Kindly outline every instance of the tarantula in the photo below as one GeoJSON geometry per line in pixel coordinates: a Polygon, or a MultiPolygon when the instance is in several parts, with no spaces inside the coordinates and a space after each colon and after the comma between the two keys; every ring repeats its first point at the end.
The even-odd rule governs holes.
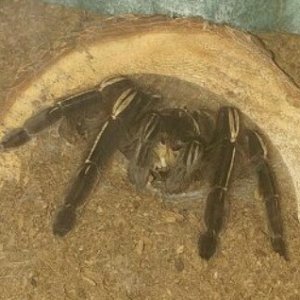
{"type": "Polygon", "coordinates": [[[158,186],[165,193],[173,194],[185,191],[195,181],[199,180],[199,173],[212,154],[217,162],[212,179],[204,213],[206,232],[200,234],[198,246],[200,256],[207,260],[212,257],[216,250],[218,238],[223,225],[226,195],[229,188],[236,157],[237,145],[245,144],[250,160],[255,162],[260,192],[266,207],[272,246],[275,251],[285,258],[287,257],[276,180],[267,158],[267,149],[262,137],[256,130],[246,128],[241,121],[241,114],[237,108],[225,106],[220,109],[216,118],[208,111],[203,109],[191,111],[185,108],[169,108],[163,106],[160,97],[140,90],[129,78],[121,76],[108,79],[90,90],[63,99],[52,106],[46,108],[25,121],[23,127],[15,129],[4,136],[0,144],[0,149],[5,150],[19,146],[27,142],[36,134],[47,127],[88,107],[97,115],[98,125],[98,134],[83,164],[71,184],[63,205],[58,211],[53,226],[53,234],[63,237],[74,227],[76,216],[76,209],[83,204],[99,177],[103,174],[110,158],[118,149],[128,160],[128,176],[130,181],[139,191],[149,186],[158,186]]]}

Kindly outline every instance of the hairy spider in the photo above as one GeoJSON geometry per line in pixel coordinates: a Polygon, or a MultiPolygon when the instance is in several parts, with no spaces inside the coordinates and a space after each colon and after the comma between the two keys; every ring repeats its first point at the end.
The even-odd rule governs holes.
{"type": "Polygon", "coordinates": [[[237,146],[241,144],[247,148],[249,157],[255,164],[260,192],[266,207],[272,246],[275,251],[285,258],[287,257],[276,180],[267,158],[267,149],[261,135],[255,130],[245,128],[241,120],[241,114],[236,107],[222,107],[215,118],[214,114],[204,109],[190,111],[185,108],[173,108],[165,107],[160,97],[143,92],[128,77],[115,77],[104,81],[91,90],[65,98],[26,120],[23,127],[14,129],[2,138],[0,149],[5,150],[19,146],[27,142],[37,133],[60,120],[89,108],[96,114],[98,122],[98,134],[83,164],[71,184],[63,205],[58,211],[53,226],[53,234],[64,237],[75,225],[76,210],[87,198],[97,180],[103,173],[110,158],[118,149],[128,160],[128,178],[139,191],[149,186],[158,187],[165,193],[172,194],[186,191],[192,183],[199,180],[199,173],[204,167],[207,160],[213,155],[217,163],[214,172],[204,214],[206,229],[199,237],[199,256],[208,260],[216,251],[218,237],[223,225],[226,195],[229,188],[236,158],[237,146]]]}

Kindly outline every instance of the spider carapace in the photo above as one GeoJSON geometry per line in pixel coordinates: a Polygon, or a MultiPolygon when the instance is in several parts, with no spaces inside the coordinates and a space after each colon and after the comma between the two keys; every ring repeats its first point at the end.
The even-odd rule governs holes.
{"type": "Polygon", "coordinates": [[[242,121],[242,115],[237,108],[230,106],[221,107],[216,116],[206,109],[190,110],[186,108],[170,108],[165,105],[159,96],[144,92],[135,85],[131,79],[123,76],[110,78],[88,91],[65,98],[51,106],[44,109],[25,121],[22,127],[12,130],[1,139],[0,147],[3,151],[20,146],[28,141],[36,134],[49,126],[86,108],[92,108],[93,114],[97,114],[98,126],[98,133],[83,163],[71,184],[62,206],[58,210],[53,225],[53,233],[62,237],[75,226],[76,210],[87,198],[93,187],[105,170],[107,163],[116,151],[122,152],[128,160],[128,179],[139,191],[149,186],[159,186],[162,192],[171,194],[184,192],[195,181],[199,180],[199,174],[212,154],[216,162],[211,181],[204,214],[206,231],[200,234],[198,244],[200,257],[210,259],[216,251],[217,244],[224,220],[226,195],[229,189],[237,152],[237,147],[242,139],[250,159],[255,160],[255,165],[260,193],[264,201],[267,213],[272,246],[275,251],[285,258],[287,257],[276,179],[267,158],[267,148],[259,131],[246,128],[242,121]],[[211,151],[216,148],[220,150],[211,151]]]}

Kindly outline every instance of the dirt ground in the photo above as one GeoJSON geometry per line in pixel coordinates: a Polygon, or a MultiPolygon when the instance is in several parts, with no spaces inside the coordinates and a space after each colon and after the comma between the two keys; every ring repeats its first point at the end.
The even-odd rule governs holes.
{"type": "MultiPolygon", "coordinates": [[[[82,154],[80,150],[86,144],[81,139],[76,146],[62,141],[56,127],[47,132],[43,132],[35,142],[15,150],[22,163],[22,171],[19,178],[9,178],[0,184],[0,299],[187,299],[300,299],[299,251],[300,247],[299,225],[294,207],[284,208],[284,220],[286,227],[289,261],[285,261],[272,251],[267,235],[263,206],[254,201],[247,200],[232,191],[230,213],[225,231],[221,234],[221,244],[214,258],[208,262],[201,260],[197,252],[198,231],[202,230],[203,203],[177,203],[170,205],[153,196],[137,194],[127,181],[125,169],[115,163],[101,187],[96,188],[88,203],[80,213],[80,219],[74,231],[63,239],[54,237],[51,230],[54,215],[69,179],[76,170],[82,154]]],[[[0,2],[0,101],[6,101],[10,93],[28,76],[33,77],[42,65],[76,43],[76,39],[82,30],[101,21],[101,17],[85,12],[44,4],[38,1],[7,1],[0,2]]],[[[273,52],[276,63],[300,85],[300,37],[284,34],[258,34],[267,48],[273,52]]]]}

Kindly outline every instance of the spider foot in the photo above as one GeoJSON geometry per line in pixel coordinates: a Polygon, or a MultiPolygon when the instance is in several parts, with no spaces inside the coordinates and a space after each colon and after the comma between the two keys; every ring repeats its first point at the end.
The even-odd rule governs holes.
{"type": "Polygon", "coordinates": [[[53,231],[54,235],[57,235],[61,237],[65,236],[74,226],[75,225],[76,215],[75,210],[73,207],[69,206],[63,206],[58,212],[55,219],[53,226],[53,231]]]}
{"type": "Polygon", "coordinates": [[[271,242],[273,247],[274,251],[287,260],[287,252],[285,243],[281,236],[276,237],[272,238],[271,242]]]}
{"type": "Polygon", "coordinates": [[[217,240],[216,236],[213,232],[209,231],[200,236],[198,244],[199,250],[199,254],[201,258],[208,260],[213,256],[216,250],[217,244],[217,240]]]}
{"type": "Polygon", "coordinates": [[[0,142],[0,151],[3,151],[10,148],[17,147],[24,144],[30,140],[32,138],[24,128],[17,128],[15,129],[14,129],[6,135],[4,136],[0,142]]]}

